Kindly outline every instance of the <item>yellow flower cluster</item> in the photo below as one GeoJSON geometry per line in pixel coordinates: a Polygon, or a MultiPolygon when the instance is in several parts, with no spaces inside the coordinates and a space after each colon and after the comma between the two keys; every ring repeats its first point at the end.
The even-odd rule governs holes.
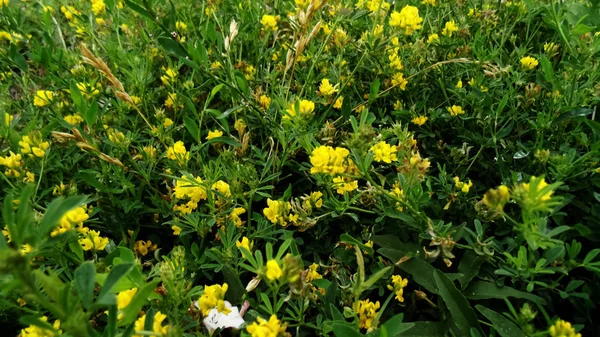
{"type": "Polygon", "coordinates": [[[271,223],[286,226],[289,222],[296,223],[299,216],[291,213],[291,204],[282,200],[273,200],[269,198],[267,201],[267,206],[269,207],[263,209],[263,213],[271,223]]]}
{"type": "Polygon", "coordinates": [[[272,337],[283,336],[286,328],[286,324],[282,324],[276,315],[272,315],[268,321],[260,317],[257,317],[257,321],[246,327],[246,331],[253,337],[272,337]]]}
{"type": "Polygon", "coordinates": [[[531,70],[535,69],[538,65],[539,63],[537,59],[533,57],[529,56],[527,56],[522,58],[521,58],[520,62],[521,66],[522,69],[527,70],[531,70]]]}
{"type": "Polygon", "coordinates": [[[393,185],[393,189],[389,192],[389,194],[392,198],[396,199],[396,209],[401,212],[403,211],[402,201],[404,201],[404,195],[403,191],[400,187],[400,183],[397,183],[393,185]]]}
{"type": "Polygon", "coordinates": [[[550,327],[548,331],[551,337],[579,337],[583,336],[579,333],[576,333],[575,329],[572,327],[571,323],[566,321],[562,320],[559,319],[555,324],[550,327]]]}
{"type": "Polygon", "coordinates": [[[258,100],[260,106],[264,109],[268,109],[271,104],[271,98],[264,94],[260,96],[258,100]]]}
{"type": "Polygon", "coordinates": [[[51,236],[53,237],[66,232],[71,229],[77,229],[80,233],[84,234],[88,232],[88,228],[83,226],[84,222],[89,219],[89,215],[84,207],[78,207],[65,213],[60,220],[58,226],[51,232],[51,236]]]}
{"type": "Polygon", "coordinates": [[[374,154],[374,160],[378,162],[384,162],[388,164],[398,160],[397,156],[398,150],[397,146],[395,145],[392,146],[384,141],[381,141],[370,148],[370,149],[374,154]]]}
{"type": "Polygon", "coordinates": [[[100,94],[101,84],[97,83],[93,85],[89,83],[80,82],[76,84],[76,86],[80,91],[84,98],[89,99],[94,97],[100,94]]]}
{"type": "Polygon", "coordinates": [[[392,77],[391,82],[394,87],[399,87],[402,91],[406,90],[406,87],[408,83],[408,81],[403,75],[401,72],[397,72],[399,73],[395,73],[392,77]]]}
{"type": "Polygon", "coordinates": [[[183,166],[189,160],[190,156],[190,155],[186,148],[184,143],[181,141],[177,141],[174,145],[168,148],[166,153],[166,157],[171,160],[175,160],[177,161],[179,165],[183,166]]]}
{"type": "Polygon", "coordinates": [[[165,68],[163,67],[162,69],[165,74],[161,76],[161,82],[162,80],[163,84],[168,85],[175,82],[176,78],[178,74],[176,71],[170,68],[165,68]]]}
{"type": "Polygon", "coordinates": [[[482,203],[490,209],[495,210],[501,213],[505,204],[510,200],[510,192],[507,186],[502,185],[495,189],[491,189],[485,193],[483,198],[482,203]]]}
{"type": "Polygon", "coordinates": [[[339,91],[338,90],[337,85],[333,86],[327,78],[326,78],[321,81],[321,83],[319,87],[319,94],[323,96],[328,97],[334,94],[339,91]]]}
{"type": "Polygon", "coordinates": [[[36,132],[32,133],[33,134],[23,136],[19,144],[21,148],[21,153],[29,155],[29,157],[34,157],[43,158],[47,149],[49,148],[49,142],[45,141],[42,141],[40,134],[36,132]]]}
{"type": "Polygon", "coordinates": [[[377,326],[373,326],[375,318],[380,307],[380,302],[378,301],[374,303],[367,299],[365,300],[360,300],[354,304],[354,309],[359,317],[359,326],[361,329],[365,329],[369,330],[377,326]]]}
{"type": "Polygon", "coordinates": [[[350,153],[347,149],[339,147],[334,148],[330,146],[319,146],[312,151],[310,158],[310,162],[312,165],[311,174],[322,173],[326,173],[332,175],[340,174],[345,172],[348,165],[348,157],[350,153]]]}
{"type": "Polygon", "coordinates": [[[198,203],[202,200],[206,200],[207,198],[206,188],[202,185],[203,181],[199,176],[194,179],[187,176],[182,176],[181,179],[177,180],[176,185],[174,188],[174,195],[177,199],[181,200],[186,199],[190,200],[185,204],[179,205],[175,205],[173,208],[174,211],[178,211],[184,214],[189,214],[198,207],[198,203]]]}
{"type": "MultiPolygon", "coordinates": [[[[60,330],[60,324],[61,324],[59,320],[55,320],[52,326],[57,332],[51,331],[53,330],[48,330],[36,325],[31,325],[28,327],[21,330],[21,337],[51,337],[58,336],[62,335],[62,330],[60,330]]],[[[43,316],[38,319],[44,322],[48,321],[48,316],[43,316]]]]}
{"type": "Polygon", "coordinates": [[[239,216],[246,213],[246,211],[244,208],[240,207],[235,207],[231,213],[230,212],[229,218],[233,223],[236,227],[240,228],[244,225],[244,221],[239,216]]]}
{"type": "Polygon", "coordinates": [[[451,107],[447,107],[447,111],[449,112],[451,116],[455,116],[464,114],[465,112],[461,106],[453,105],[451,107]]]}
{"type": "Polygon", "coordinates": [[[312,117],[314,112],[315,106],[314,102],[307,100],[300,100],[300,101],[290,105],[286,111],[288,114],[283,116],[283,119],[288,119],[293,118],[299,115],[300,117],[308,119],[312,117]],[[298,107],[295,106],[298,105],[298,107]]]}
{"type": "Polygon", "coordinates": [[[347,177],[336,177],[332,179],[333,185],[333,187],[336,188],[336,192],[341,195],[342,195],[346,192],[350,192],[355,190],[358,189],[358,181],[347,177]]]}
{"type": "Polygon", "coordinates": [[[414,6],[407,5],[402,8],[400,12],[394,11],[391,14],[389,24],[393,27],[398,27],[404,30],[404,35],[412,35],[413,31],[421,29],[421,24],[423,20],[419,15],[418,8],[414,6]]]}
{"type": "MultiPolygon", "coordinates": [[[[252,254],[253,242],[248,239],[248,238],[244,236],[241,240],[236,241],[236,246],[239,250],[239,248],[244,248],[250,252],[252,254]]],[[[240,250],[243,258],[248,258],[244,252],[240,250]]]]}
{"type": "Polygon", "coordinates": [[[319,266],[318,264],[314,263],[309,266],[305,279],[305,282],[310,282],[314,280],[320,279],[324,278],[322,276],[317,270],[319,266]]]}
{"type": "Polygon", "coordinates": [[[157,245],[153,244],[151,240],[143,241],[144,240],[139,240],[134,243],[134,250],[140,254],[140,255],[145,256],[149,253],[148,252],[154,251],[157,249],[157,245]]]}
{"type": "Polygon", "coordinates": [[[51,104],[53,100],[53,93],[52,91],[44,90],[38,90],[35,95],[34,98],[34,103],[33,101],[34,106],[43,107],[51,104]]]}
{"type": "Polygon", "coordinates": [[[85,251],[93,250],[100,251],[105,249],[109,242],[108,238],[100,236],[100,232],[93,230],[89,230],[84,237],[78,240],[79,243],[85,251]]]}
{"type": "Polygon", "coordinates": [[[411,120],[412,123],[418,126],[422,126],[423,125],[428,121],[428,117],[426,116],[417,116],[411,120]]]}
{"type": "Polygon", "coordinates": [[[400,303],[404,302],[403,291],[404,288],[408,285],[408,281],[407,279],[403,279],[400,275],[393,275],[392,278],[392,284],[391,284],[386,287],[390,290],[394,291],[396,296],[395,297],[400,303]]]}
{"type": "Polygon", "coordinates": [[[63,118],[66,122],[72,125],[77,125],[82,122],[83,122],[84,119],[79,115],[77,114],[71,114],[73,115],[68,115],[63,118]]]}
{"type": "Polygon", "coordinates": [[[278,280],[283,274],[282,270],[277,261],[277,260],[272,259],[266,262],[266,273],[267,279],[271,281],[278,280]]]}
{"type": "Polygon", "coordinates": [[[452,37],[453,33],[453,32],[458,31],[458,26],[456,25],[454,20],[452,20],[445,23],[445,26],[442,31],[442,35],[446,36],[447,37],[452,37]]]}
{"type": "MultiPolygon", "coordinates": [[[[544,178],[541,178],[537,185],[537,190],[536,188],[535,194],[537,194],[543,190],[544,188],[548,186],[548,185],[544,178]]],[[[550,190],[538,196],[539,201],[546,201],[550,200],[553,193],[553,192],[554,191],[550,190]]],[[[528,194],[532,193],[531,192],[530,183],[523,183],[519,186],[528,194]]],[[[537,179],[535,176],[531,176],[530,182],[537,179]]]]}
{"type": "Polygon", "coordinates": [[[203,315],[207,316],[211,310],[216,308],[221,313],[227,314],[232,310],[225,306],[224,299],[225,294],[228,289],[228,284],[224,283],[225,284],[221,285],[216,284],[211,286],[204,286],[204,292],[201,296],[198,301],[198,306],[203,315]]]}
{"type": "Polygon", "coordinates": [[[323,198],[322,200],[323,193],[318,191],[314,192],[313,192],[307,197],[303,197],[304,199],[304,209],[308,212],[312,211],[313,206],[314,208],[320,209],[323,205],[323,198]]]}
{"type": "Polygon", "coordinates": [[[272,15],[264,14],[261,19],[260,23],[262,24],[264,30],[267,31],[275,31],[279,28],[277,27],[278,21],[277,17],[272,15]]]}
{"type": "Polygon", "coordinates": [[[7,167],[4,173],[7,177],[15,177],[17,178],[21,176],[21,171],[20,169],[23,164],[22,161],[22,156],[19,154],[14,154],[11,150],[8,156],[0,156],[0,165],[7,167]]]}
{"type": "Polygon", "coordinates": [[[219,130],[212,130],[214,131],[209,131],[207,137],[206,135],[206,140],[210,140],[214,138],[222,137],[223,136],[223,132],[219,130]]]}
{"type": "Polygon", "coordinates": [[[120,144],[124,143],[126,138],[124,134],[120,131],[112,128],[107,129],[107,134],[110,141],[115,144],[120,144]]]}
{"type": "Polygon", "coordinates": [[[102,15],[104,14],[106,10],[106,6],[103,0],[91,0],[93,14],[97,16],[102,15]]]}
{"type": "Polygon", "coordinates": [[[453,178],[454,184],[455,182],[455,187],[459,189],[464,193],[468,193],[473,184],[471,180],[468,181],[468,183],[462,182],[461,182],[459,176],[458,178],[457,176],[453,178]]]}
{"type": "MultiPolygon", "coordinates": [[[[159,311],[154,315],[152,326],[152,331],[156,334],[162,335],[166,335],[168,331],[169,326],[167,325],[163,326],[162,323],[168,317],[159,311]]],[[[134,327],[136,331],[144,331],[145,324],[146,320],[146,313],[136,320],[134,327]]],[[[133,337],[144,337],[144,335],[134,334],[133,337]]]]}

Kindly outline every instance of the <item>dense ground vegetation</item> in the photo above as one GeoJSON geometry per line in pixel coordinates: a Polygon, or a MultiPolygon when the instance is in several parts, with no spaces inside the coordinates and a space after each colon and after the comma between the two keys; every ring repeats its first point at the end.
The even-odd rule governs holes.
{"type": "Polygon", "coordinates": [[[600,291],[600,124],[595,120],[600,98],[600,1],[374,0],[160,0],[0,0],[0,186],[2,199],[0,249],[0,321],[3,336],[41,337],[60,336],[318,336],[546,336],[557,337],[598,336],[600,291]]]}

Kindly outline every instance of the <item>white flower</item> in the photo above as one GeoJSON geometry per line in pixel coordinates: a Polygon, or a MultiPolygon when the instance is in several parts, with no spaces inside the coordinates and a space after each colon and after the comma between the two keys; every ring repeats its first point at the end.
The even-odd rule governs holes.
{"type": "Polygon", "coordinates": [[[244,319],[242,317],[238,308],[231,305],[231,303],[227,301],[224,301],[226,308],[232,310],[227,314],[221,313],[215,308],[211,310],[207,316],[203,321],[204,324],[210,333],[217,329],[223,329],[230,328],[239,329],[241,325],[245,323],[244,319]]]}

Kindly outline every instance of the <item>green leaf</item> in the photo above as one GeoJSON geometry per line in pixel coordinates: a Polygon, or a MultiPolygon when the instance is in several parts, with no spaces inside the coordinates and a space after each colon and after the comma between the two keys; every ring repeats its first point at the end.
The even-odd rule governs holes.
{"type": "Polygon", "coordinates": [[[443,322],[420,322],[402,323],[402,326],[409,325],[413,325],[409,329],[403,332],[400,337],[443,337],[447,336],[447,330],[448,330],[446,322],[442,321],[443,322]]]}
{"type": "Polygon", "coordinates": [[[115,299],[113,294],[111,292],[119,280],[125,276],[133,267],[133,264],[120,264],[113,267],[108,276],[102,287],[98,296],[97,304],[102,305],[109,305],[114,304],[115,299]]]}
{"type": "Polygon", "coordinates": [[[483,314],[492,324],[492,328],[502,337],[526,337],[526,334],[514,323],[502,315],[492,310],[480,305],[476,305],[477,310],[483,314]]]}
{"type": "Polygon", "coordinates": [[[215,143],[222,143],[237,147],[241,146],[241,144],[237,141],[230,137],[217,137],[206,141],[206,142],[202,144],[202,148],[210,144],[215,143]]]}
{"type": "Polygon", "coordinates": [[[231,303],[242,303],[242,297],[246,294],[246,290],[241,281],[238,273],[237,273],[228,266],[223,266],[222,272],[224,277],[224,281],[230,286],[227,293],[227,297],[231,303]]]}
{"type": "Polygon", "coordinates": [[[479,272],[481,266],[485,260],[481,256],[477,255],[474,251],[467,251],[463,256],[460,262],[458,268],[458,272],[463,275],[458,277],[461,287],[463,290],[479,272]]]}
{"type": "Polygon", "coordinates": [[[554,72],[552,64],[548,59],[546,56],[542,55],[539,60],[540,60],[541,67],[543,71],[545,80],[550,83],[554,84],[554,72]]]}
{"type": "Polygon", "coordinates": [[[369,102],[373,102],[376,98],[380,88],[380,81],[377,77],[371,84],[370,87],[369,102]]]}
{"type": "Polygon", "coordinates": [[[363,291],[369,288],[373,285],[387,273],[388,273],[392,266],[388,266],[376,272],[369,277],[362,285],[362,289],[363,291]]]}
{"type": "Polygon", "coordinates": [[[87,114],[87,105],[80,90],[77,86],[75,81],[73,79],[70,83],[70,91],[69,91],[74,104],[77,108],[78,111],[83,115],[87,114]]]}
{"type": "Polygon", "coordinates": [[[563,121],[571,119],[580,117],[584,117],[590,115],[594,112],[594,109],[590,108],[577,108],[572,110],[571,110],[562,114],[556,118],[554,119],[553,123],[559,123],[563,121]]]}
{"type": "Polygon", "coordinates": [[[363,336],[357,328],[353,326],[348,323],[334,323],[333,326],[333,331],[335,336],[338,337],[363,337],[363,336]]]}
{"type": "Polygon", "coordinates": [[[359,247],[370,255],[373,255],[374,251],[372,247],[365,246],[361,241],[357,239],[346,233],[345,233],[340,236],[340,242],[358,246],[359,247]]]}
{"type": "Polygon", "coordinates": [[[460,292],[451,281],[443,272],[436,270],[434,273],[434,279],[439,289],[439,293],[449,311],[451,322],[450,328],[456,336],[469,336],[471,328],[481,331],[476,314],[465,297],[460,292]]]}
{"type": "Polygon", "coordinates": [[[391,337],[400,336],[404,336],[404,332],[410,330],[414,325],[414,323],[402,323],[404,314],[400,313],[387,320],[382,326],[382,330],[386,329],[385,330],[387,336],[391,337]]]}
{"type": "Polygon", "coordinates": [[[160,281],[161,280],[155,280],[146,284],[138,290],[128,306],[123,309],[123,318],[119,322],[119,326],[122,326],[130,324],[136,320],[139,313],[144,305],[147,303],[149,295],[152,293],[160,281]]]}
{"type": "Polygon", "coordinates": [[[380,248],[378,253],[388,258],[402,270],[412,275],[413,280],[425,288],[432,293],[437,294],[439,290],[437,285],[434,281],[434,273],[437,269],[422,259],[413,257],[403,262],[400,260],[406,256],[406,254],[396,249],[380,248]]]}
{"type": "Polygon", "coordinates": [[[82,264],[76,269],[75,274],[74,283],[82,303],[86,308],[90,308],[93,303],[94,290],[95,286],[95,267],[94,263],[88,261],[82,264]]]}
{"type": "Polygon", "coordinates": [[[86,122],[89,126],[93,126],[96,120],[99,108],[99,104],[95,101],[94,101],[85,114],[85,118],[86,122]]]}
{"type": "Polygon", "coordinates": [[[183,48],[180,44],[171,38],[162,36],[157,39],[159,43],[168,53],[178,57],[185,58],[189,56],[187,52],[183,48]]]}
{"type": "Polygon", "coordinates": [[[521,298],[526,299],[539,305],[543,305],[546,303],[544,299],[538,296],[525,292],[519,291],[513,288],[506,286],[500,287],[493,283],[482,281],[476,281],[471,283],[464,292],[465,296],[469,299],[473,299],[477,300],[482,299],[491,299],[489,298],[503,299],[510,297],[521,298]]]}
{"type": "Polygon", "coordinates": [[[125,2],[129,8],[146,17],[153,21],[154,21],[155,18],[144,8],[138,4],[130,0],[125,0],[125,2]]]}
{"type": "Polygon", "coordinates": [[[9,54],[11,60],[22,70],[26,72],[28,71],[28,66],[27,61],[24,56],[20,54],[17,50],[17,49],[16,45],[12,44],[10,49],[9,54]]]}
{"type": "Polygon", "coordinates": [[[68,245],[70,249],[77,257],[79,262],[82,262],[84,259],[84,252],[80,244],[77,239],[74,239],[69,241],[68,245]]]}
{"type": "Polygon", "coordinates": [[[184,123],[188,131],[192,136],[196,142],[200,142],[200,131],[197,124],[197,121],[193,119],[188,116],[184,116],[184,123]]]}
{"type": "Polygon", "coordinates": [[[49,205],[40,222],[39,227],[40,232],[42,236],[47,236],[52,229],[56,226],[58,222],[65,213],[71,210],[84,204],[87,198],[84,196],[72,196],[65,199],[63,198],[58,198],[52,201],[49,205]]]}

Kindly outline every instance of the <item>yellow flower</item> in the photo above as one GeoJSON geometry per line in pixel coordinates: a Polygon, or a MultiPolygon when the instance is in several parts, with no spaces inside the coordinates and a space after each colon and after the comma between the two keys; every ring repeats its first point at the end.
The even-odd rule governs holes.
{"type": "Polygon", "coordinates": [[[344,97],[343,96],[339,96],[341,97],[338,97],[333,106],[334,109],[341,109],[343,105],[343,101],[344,97]]]}
{"type": "Polygon", "coordinates": [[[91,0],[92,5],[91,7],[94,14],[95,15],[101,15],[105,13],[106,7],[105,2],[104,4],[103,0],[91,0]]]}
{"type": "Polygon", "coordinates": [[[211,310],[216,308],[220,313],[228,314],[232,310],[225,306],[224,299],[225,294],[228,289],[228,284],[224,283],[225,284],[221,285],[216,284],[211,286],[204,286],[204,292],[201,296],[198,301],[198,306],[200,310],[205,317],[208,315],[211,310]]]}
{"type": "Polygon", "coordinates": [[[309,196],[304,198],[304,207],[307,211],[312,209],[313,206],[319,209],[323,206],[323,201],[322,196],[323,198],[323,193],[319,191],[315,191],[317,192],[312,192],[309,196]]]}
{"type": "Polygon", "coordinates": [[[405,199],[404,195],[399,183],[395,183],[393,186],[393,190],[391,190],[388,194],[396,200],[396,209],[401,212],[403,211],[403,206],[402,204],[405,199]]]}
{"type": "Polygon", "coordinates": [[[504,205],[509,201],[510,197],[510,192],[507,186],[502,185],[495,189],[491,189],[485,193],[483,198],[482,203],[491,209],[495,209],[498,212],[502,212],[504,205]]]}
{"type": "Polygon", "coordinates": [[[267,260],[266,266],[267,270],[266,271],[266,275],[267,277],[270,281],[277,280],[281,277],[283,273],[277,261],[273,259],[272,259],[268,261],[267,260]]]}
{"type": "Polygon", "coordinates": [[[436,6],[436,0],[423,0],[421,3],[421,4],[426,5],[428,4],[432,6],[436,6]]]}
{"type": "Polygon", "coordinates": [[[464,114],[465,112],[461,106],[454,105],[450,107],[447,107],[447,109],[451,116],[455,116],[464,114]]]}
{"type": "Polygon", "coordinates": [[[275,31],[279,28],[277,26],[278,22],[277,17],[272,15],[264,14],[260,22],[262,25],[264,30],[267,31],[275,31]]]}
{"type": "Polygon", "coordinates": [[[310,162],[312,165],[311,174],[322,173],[333,175],[345,172],[347,166],[346,162],[350,152],[347,149],[339,147],[334,148],[330,146],[319,146],[312,151],[310,158],[310,162]]]}
{"type": "Polygon", "coordinates": [[[463,86],[462,80],[459,79],[455,87],[457,89],[461,89],[463,86]]]}
{"type": "Polygon", "coordinates": [[[367,329],[367,330],[377,327],[373,325],[374,321],[377,315],[377,311],[380,307],[380,302],[378,301],[374,303],[367,299],[365,300],[360,300],[354,304],[354,311],[358,314],[359,318],[359,327],[362,329],[367,329]]]}
{"type": "Polygon", "coordinates": [[[321,83],[319,87],[319,94],[323,96],[330,96],[338,92],[337,84],[336,86],[332,86],[329,81],[329,80],[325,78],[321,82],[321,83]]]}
{"type": "MultiPolygon", "coordinates": [[[[241,240],[242,241],[236,241],[236,246],[239,250],[239,248],[244,248],[250,252],[251,253],[252,252],[253,242],[248,239],[248,238],[244,236],[241,240]]],[[[247,258],[246,253],[240,250],[242,255],[242,257],[247,258]]]]}
{"type": "Polygon", "coordinates": [[[458,31],[458,26],[456,25],[454,20],[452,20],[445,23],[445,26],[442,31],[442,35],[449,37],[452,37],[453,33],[453,32],[458,31]]]}
{"type": "Polygon", "coordinates": [[[100,232],[93,230],[89,230],[86,235],[87,236],[78,240],[84,251],[88,251],[92,249],[99,251],[104,250],[109,243],[109,239],[105,237],[100,237],[100,232]]]}
{"type": "Polygon", "coordinates": [[[411,122],[417,125],[417,126],[421,126],[425,124],[427,122],[428,118],[427,116],[419,116],[412,119],[411,122]]]}
{"type": "Polygon", "coordinates": [[[34,105],[39,107],[43,107],[48,105],[52,103],[53,99],[53,93],[52,91],[42,90],[38,90],[34,98],[34,105]]]}
{"type": "Polygon", "coordinates": [[[120,144],[124,142],[125,142],[126,137],[125,136],[121,131],[113,129],[114,128],[110,128],[107,130],[107,134],[110,141],[116,144],[120,144]]]}
{"type": "Polygon", "coordinates": [[[259,97],[259,103],[262,108],[267,109],[268,109],[271,103],[271,98],[269,98],[266,94],[265,96],[264,94],[259,97]]]}
{"type": "Polygon", "coordinates": [[[152,244],[152,240],[142,241],[144,240],[139,240],[134,243],[134,250],[143,256],[146,256],[150,251],[154,251],[158,248],[156,244],[152,244]]]}
{"type": "Polygon", "coordinates": [[[213,131],[209,131],[207,136],[206,139],[207,140],[209,140],[215,138],[221,137],[223,136],[223,132],[219,130],[215,130],[213,131]]]}
{"type": "Polygon", "coordinates": [[[410,5],[405,5],[400,12],[394,11],[391,14],[389,24],[393,27],[398,27],[404,30],[404,35],[411,35],[413,31],[421,29],[421,24],[423,20],[419,15],[418,8],[410,5]]]}
{"type": "Polygon", "coordinates": [[[74,16],[82,15],[81,14],[81,12],[80,12],[73,7],[72,6],[64,7],[66,6],[61,6],[61,11],[67,20],[72,20],[74,16]]]}
{"type": "Polygon", "coordinates": [[[267,204],[268,207],[263,209],[263,213],[271,223],[275,224],[279,224],[285,227],[290,219],[290,211],[291,207],[290,203],[280,200],[273,200],[268,197],[267,204]]]}
{"type": "Polygon", "coordinates": [[[398,87],[402,90],[406,90],[406,85],[408,84],[408,80],[405,79],[402,73],[399,72],[394,74],[391,81],[393,86],[398,87]]]}
{"type": "Polygon", "coordinates": [[[307,100],[302,100],[294,104],[290,105],[288,109],[286,110],[287,114],[282,117],[285,119],[289,119],[293,117],[297,116],[296,105],[297,104],[300,117],[308,118],[312,117],[314,110],[315,106],[314,102],[307,100]]]}
{"type": "Polygon", "coordinates": [[[178,75],[178,73],[174,70],[170,68],[166,68],[166,70],[163,66],[163,70],[165,73],[165,75],[161,76],[161,82],[162,80],[163,84],[168,85],[171,83],[173,83],[178,75]]]}
{"type": "Polygon", "coordinates": [[[468,193],[473,184],[471,180],[468,181],[468,183],[462,182],[461,182],[459,176],[458,178],[457,176],[453,178],[454,184],[455,182],[455,187],[459,189],[464,193],[468,193]]]}
{"type": "Polygon", "coordinates": [[[88,220],[89,216],[84,207],[78,207],[71,210],[64,214],[60,220],[58,226],[51,233],[51,237],[64,233],[68,230],[77,228],[83,235],[87,232],[87,228],[83,226],[84,221],[88,220]]]}
{"type": "Polygon", "coordinates": [[[239,228],[243,226],[244,222],[239,216],[243,214],[247,212],[246,211],[244,208],[240,207],[236,207],[231,213],[229,217],[232,222],[233,222],[235,226],[239,228]]]}
{"type": "Polygon", "coordinates": [[[19,143],[21,149],[21,153],[30,155],[28,157],[34,157],[43,158],[47,149],[49,148],[49,141],[42,142],[41,136],[40,136],[39,132],[34,132],[29,135],[24,135],[19,143]]]}
{"type": "Polygon", "coordinates": [[[319,265],[315,263],[313,263],[310,267],[309,265],[308,271],[306,275],[305,282],[310,282],[317,279],[322,279],[322,275],[317,272],[319,265]]]}
{"type": "Polygon", "coordinates": [[[35,174],[31,172],[26,172],[24,182],[29,183],[34,183],[35,181],[35,174]]]}
{"type": "Polygon", "coordinates": [[[182,141],[177,141],[173,146],[168,148],[166,153],[166,157],[171,160],[177,160],[180,165],[182,165],[186,163],[189,159],[190,155],[182,141]]]}
{"type": "Polygon", "coordinates": [[[8,7],[9,1],[10,0],[0,0],[0,8],[7,7],[8,7]]]}
{"type": "Polygon", "coordinates": [[[398,149],[396,145],[392,145],[388,144],[383,140],[370,148],[370,151],[373,151],[375,161],[380,162],[384,162],[389,164],[394,161],[398,161],[397,155],[398,149]]]}
{"type": "Polygon", "coordinates": [[[257,317],[257,321],[246,327],[246,331],[253,337],[276,337],[284,334],[286,328],[286,324],[282,324],[277,318],[276,315],[272,315],[268,321],[260,317],[257,317]]]}
{"type": "MultiPolygon", "coordinates": [[[[168,331],[169,325],[163,326],[162,323],[166,318],[167,316],[158,311],[154,316],[152,324],[152,331],[157,334],[162,335],[166,335],[168,331]]],[[[134,325],[135,331],[144,331],[146,320],[146,313],[136,320],[134,325]]],[[[135,334],[134,333],[133,337],[143,337],[143,335],[135,334]]]]}
{"type": "Polygon", "coordinates": [[[165,118],[165,120],[163,122],[163,127],[166,128],[167,128],[174,124],[174,122],[169,118],[165,118]]]}
{"type": "Polygon", "coordinates": [[[68,115],[63,118],[66,122],[74,126],[80,124],[84,120],[80,115],[76,114],[71,114],[73,115],[68,115]]]}
{"type": "Polygon", "coordinates": [[[527,70],[531,70],[535,69],[538,65],[539,64],[538,60],[533,57],[529,56],[527,56],[522,58],[521,58],[520,62],[521,66],[522,69],[527,70]]]}
{"type": "Polygon", "coordinates": [[[142,148],[147,158],[155,158],[157,153],[157,149],[155,147],[151,146],[146,146],[142,148]]]}
{"type": "Polygon", "coordinates": [[[182,205],[174,205],[173,210],[181,212],[185,214],[189,214],[198,207],[198,203],[202,200],[207,200],[207,195],[205,187],[202,185],[203,181],[200,177],[193,178],[189,178],[186,176],[182,176],[181,179],[178,179],[174,188],[174,197],[180,200],[189,199],[187,203],[182,205]]]}
{"type": "Polygon", "coordinates": [[[100,83],[96,83],[95,87],[92,84],[80,82],[76,84],[76,86],[84,97],[87,99],[91,98],[98,95],[100,92],[99,88],[101,88],[100,83]]]}
{"type": "Polygon", "coordinates": [[[3,117],[4,124],[5,126],[9,126],[12,122],[14,120],[14,116],[11,115],[11,114],[4,112],[4,119],[3,117]]]}
{"type": "Polygon", "coordinates": [[[211,186],[211,190],[216,191],[222,196],[227,197],[231,197],[232,195],[231,193],[229,184],[228,184],[222,180],[220,180],[216,182],[211,186]]]}
{"type": "Polygon", "coordinates": [[[583,336],[579,333],[576,333],[575,329],[573,328],[569,322],[562,320],[559,319],[555,324],[550,327],[548,331],[551,337],[579,337],[583,336]]]}
{"type": "Polygon", "coordinates": [[[216,61],[212,63],[211,64],[210,68],[211,70],[222,69],[222,64],[218,61],[216,61]]]}
{"type": "Polygon", "coordinates": [[[394,291],[396,295],[396,299],[400,302],[404,302],[403,293],[403,288],[407,286],[408,285],[408,281],[407,279],[403,279],[400,275],[393,275],[392,278],[392,284],[387,286],[388,289],[394,291]]]}
{"type": "Polygon", "coordinates": [[[176,29],[181,33],[183,33],[187,31],[187,26],[184,22],[178,21],[176,23],[176,29]]]}
{"type": "Polygon", "coordinates": [[[430,44],[434,43],[439,42],[439,35],[437,33],[433,33],[428,36],[427,43],[430,44]]]}
{"type": "MultiPolygon", "coordinates": [[[[543,190],[548,185],[544,178],[541,178],[541,179],[537,185],[537,191],[535,192],[539,192],[543,190]]],[[[552,189],[539,197],[540,201],[546,201],[550,200],[553,193],[552,189]]],[[[530,183],[523,183],[519,186],[521,186],[525,192],[530,193],[530,183]]],[[[534,176],[532,176],[530,180],[531,181],[538,179],[534,176]]]]}
{"type": "Polygon", "coordinates": [[[173,108],[176,102],[177,98],[177,94],[175,93],[169,93],[167,99],[166,99],[164,104],[166,107],[173,108]]]}
{"type": "Polygon", "coordinates": [[[180,235],[182,231],[181,227],[177,226],[178,225],[174,225],[170,228],[173,230],[173,234],[177,236],[179,236],[180,235]]]}
{"type": "Polygon", "coordinates": [[[346,192],[350,192],[355,190],[358,189],[358,182],[357,180],[353,180],[349,178],[340,177],[336,177],[332,179],[333,185],[333,187],[336,188],[336,192],[341,195],[342,195],[346,192]]]}
{"type": "Polygon", "coordinates": [[[118,310],[121,310],[127,307],[131,302],[138,289],[137,288],[133,288],[128,290],[122,291],[117,294],[117,306],[118,310]]]}
{"type": "MultiPolygon", "coordinates": [[[[21,330],[20,337],[50,337],[59,336],[62,334],[62,330],[60,330],[60,320],[55,320],[52,326],[57,332],[45,329],[36,325],[31,325],[28,327],[21,330]]],[[[46,322],[48,321],[48,317],[42,316],[40,319],[41,321],[46,322]]]]}

